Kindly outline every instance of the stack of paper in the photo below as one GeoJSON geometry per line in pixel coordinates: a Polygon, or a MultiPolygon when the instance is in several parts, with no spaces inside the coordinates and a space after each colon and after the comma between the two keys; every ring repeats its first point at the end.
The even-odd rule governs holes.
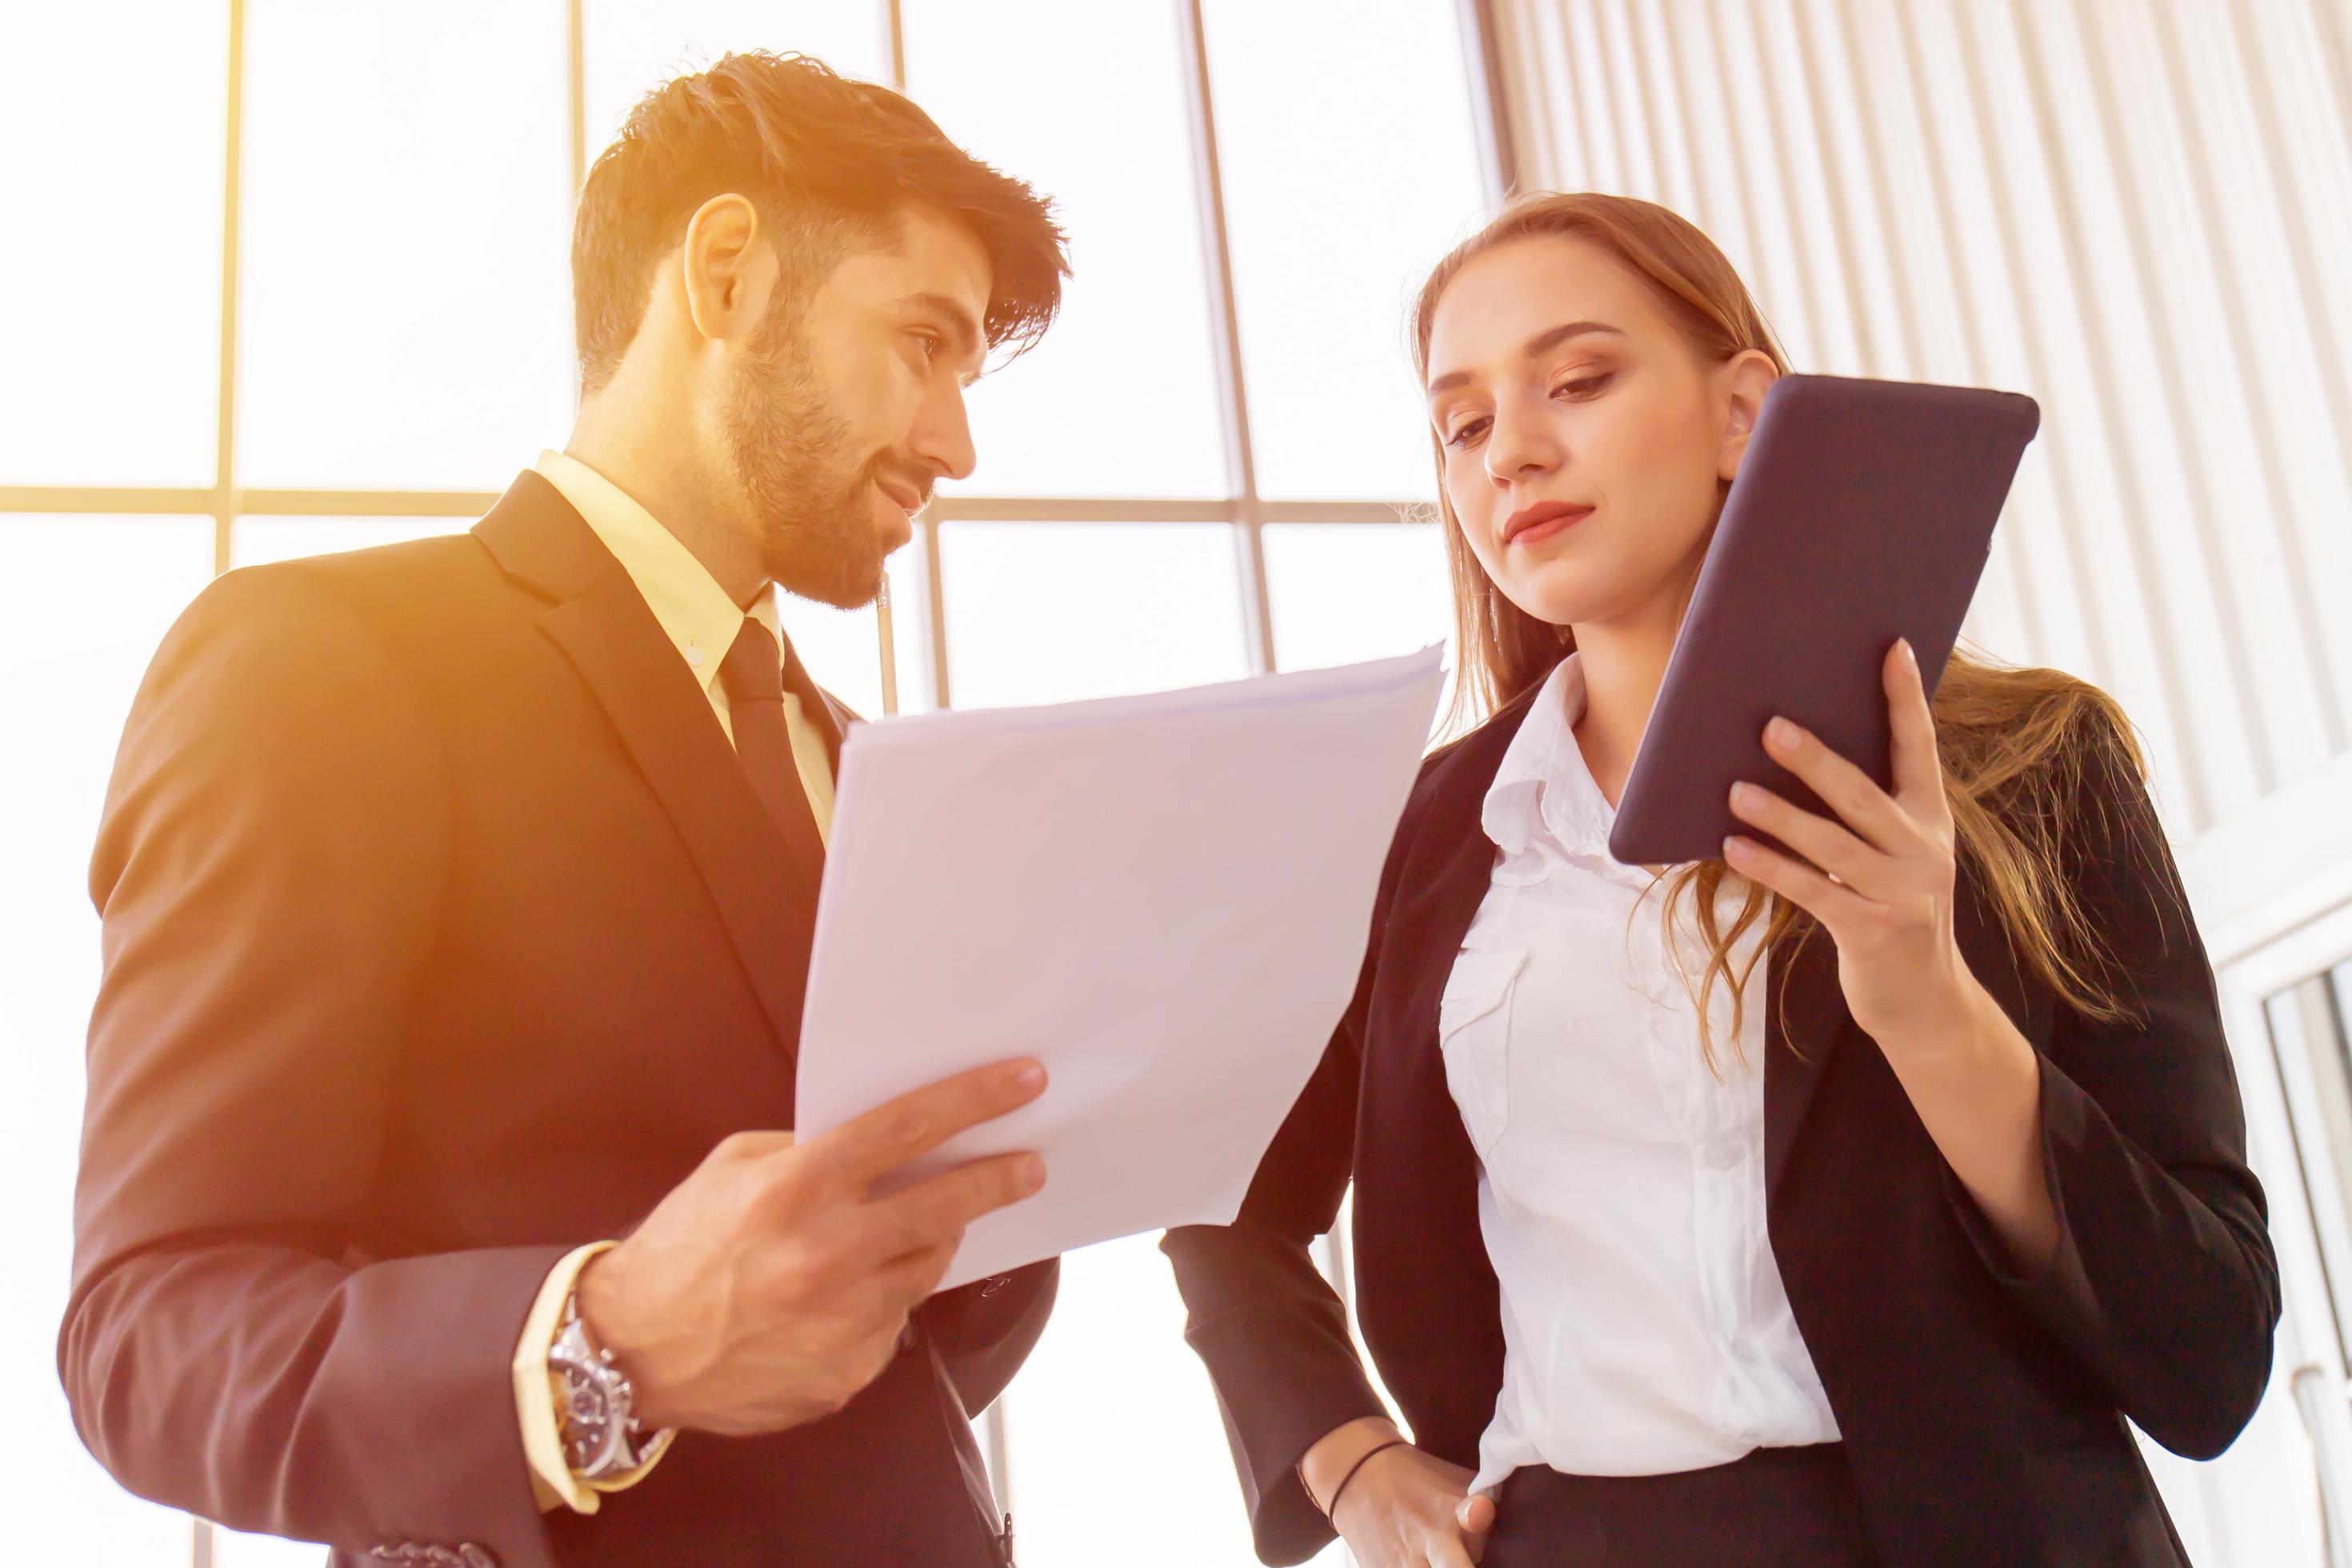
{"type": "Polygon", "coordinates": [[[1103,1239],[1170,1226],[1232,1220],[1263,1152],[1313,1069],[1360,973],[1379,873],[1428,735],[1442,679],[1438,649],[1404,658],[1135,698],[902,718],[852,729],[845,749],[801,1038],[795,1122],[806,1138],[922,1084],[983,1063],[1030,1054],[1045,1063],[1051,1086],[1034,1104],[953,1141],[919,1171],[1003,1151],[1038,1150],[1049,1173],[1041,1194],[972,1225],[943,1285],[951,1286],[1103,1239]]]}

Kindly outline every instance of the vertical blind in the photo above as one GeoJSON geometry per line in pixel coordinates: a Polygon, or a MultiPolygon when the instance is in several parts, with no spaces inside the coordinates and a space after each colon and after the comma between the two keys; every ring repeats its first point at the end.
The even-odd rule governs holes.
{"type": "Polygon", "coordinates": [[[1495,45],[1523,187],[1609,190],[1660,201],[1698,222],[1738,265],[1800,368],[1825,373],[1990,385],[2031,392],[2044,411],[1966,631],[1998,658],[2068,668],[2114,691],[2142,729],[2168,822],[2188,845],[2352,776],[2352,5],[2342,0],[1498,0],[1495,45]]]}

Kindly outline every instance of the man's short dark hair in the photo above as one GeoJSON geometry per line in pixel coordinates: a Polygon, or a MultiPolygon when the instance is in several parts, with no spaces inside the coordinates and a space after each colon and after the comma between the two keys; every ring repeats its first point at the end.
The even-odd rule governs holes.
{"type": "Polygon", "coordinates": [[[1051,324],[1068,268],[1063,235],[1045,197],[960,149],[909,100],[879,85],[841,77],[814,58],[753,51],[726,55],[706,71],[676,79],[649,93],[634,107],[615,141],[597,158],[580,197],[572,247],[577,347],[584,388],[593,392],[611,376],[643,321],[655,262],[682,240],[690,216],[713,196],[732,192],[753,201],[785,267],[787,289],[804,294],[852,249],[894,244],[896,216],[909,207],[929,208],[968,227],[986,250],[994,280],[983,326],[992,347],[1026,347],[1051,324]]]}

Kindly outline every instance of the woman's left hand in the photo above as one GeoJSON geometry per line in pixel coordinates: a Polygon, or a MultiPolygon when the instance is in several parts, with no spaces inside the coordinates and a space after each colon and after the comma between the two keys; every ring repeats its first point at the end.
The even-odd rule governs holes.
{"type": "Polygon", "coordinates": [[[1937,754],[1935,730],[1919,668],[1907,641],[1895,643],[1881,670],[1891,718],[1893,795],[1879,787],[1870,775],[1789,720],[1775,718],[1764,732],[1767,751],[1837,813],[1838,821],[1802,809],[1758,784],[1742,783],[1731,792],[1732,813],[1803,857],[1801,860],[1738,835],[1726,840],[1726,858],[1734,870],[1790,900],[1815,917],[1836,942],[1842,986],[1854,1021],[1886,1050],[1897,1051],[1948,1037],[1970,1018],[1982,991],[1958,950],[1954,932],[1955,832],[1937,754]]]}

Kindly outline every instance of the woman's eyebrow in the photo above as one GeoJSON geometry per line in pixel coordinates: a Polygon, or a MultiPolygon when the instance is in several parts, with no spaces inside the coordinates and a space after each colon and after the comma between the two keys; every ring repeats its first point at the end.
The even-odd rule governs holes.
{"type": "MultiPolygon", "coordinates": [[[[1538,333],[1524,342],[1521,351],[1522,357],[1538,357],[1574,337],[1594,333],[1622,335],[1622,330],[1604,322],[1588,320],[1561,324],[1538,333]]],[[[1472,377],[1467,370],[1448,373],[1431,380],[1426,390],[1430,396],[1467,383],[1472,377]]]]}

